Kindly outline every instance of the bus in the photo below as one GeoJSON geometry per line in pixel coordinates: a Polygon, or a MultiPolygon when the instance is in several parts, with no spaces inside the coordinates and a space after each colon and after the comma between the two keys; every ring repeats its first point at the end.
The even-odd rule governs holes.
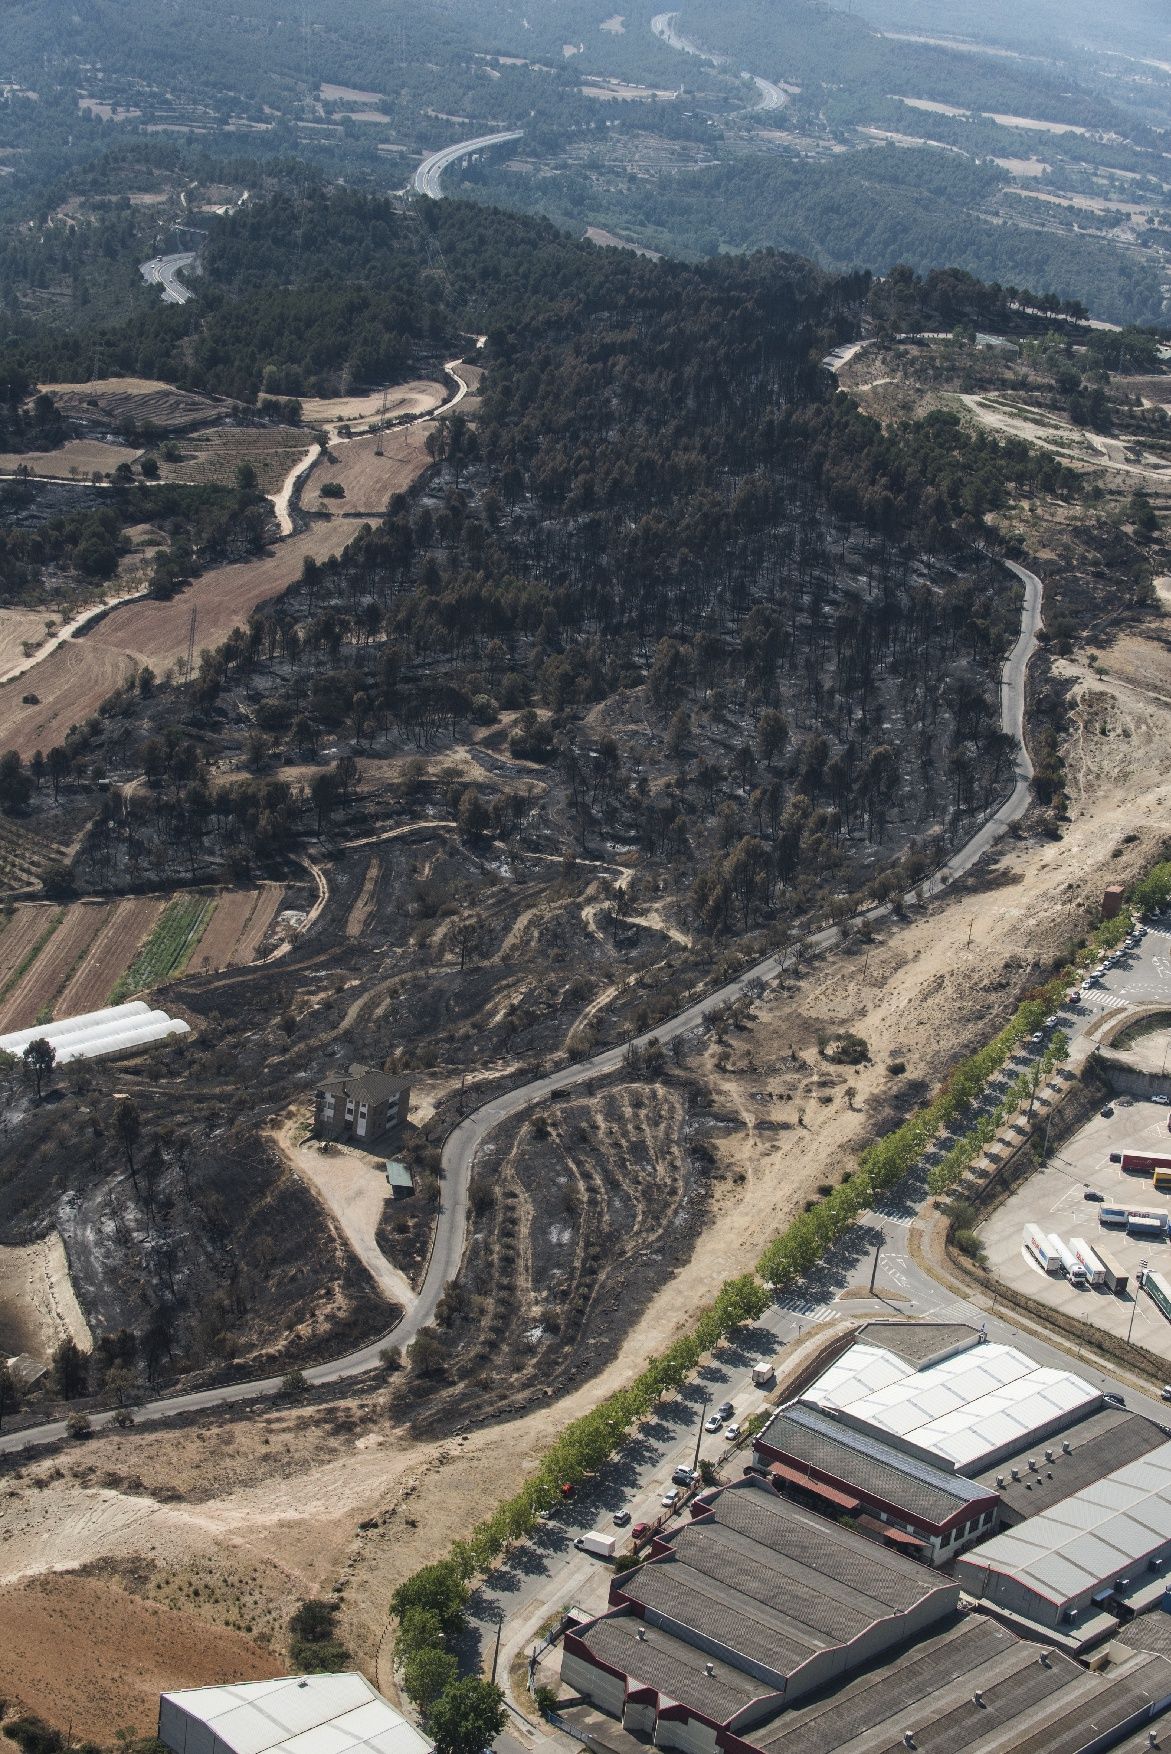
{"type": "Polygon", "coordinates": [[[1127,1290],[1129,1279],[1128,1273],[1120,1268],[1113,1256],[1100,1247],[1095,1251],[1104,1275],[1104,1284],[1110,1292],[1120,1295],[1127,1290]]]}
{"type": "Polygon", "coordinates": [[[1131,1152],[1123,1152],[1121,1158],[1121,1167],[1124,1173],[1147,1174],[1160,1170],[1171,1170],[1171,1156],[1162,1154],[1147,1154],[1131,1152]]]}
{"type": "Polygon", "coordinates": [[[1098,1286],[1104,1284],[1106,1280],[1105,1268],[1099,1256],[1083,1238],[1073,1237],[1069,1243],[1076,1260],[1082,1265],[1090,1286],[1098,1286]]]}
{"type": "Polygon", "coordinates": [[[1085,1268],[1077,1259],[1073,1251],[1056,1232],[1048,1237],[1049,1246],[1057,1256],[1061,1269],[1073,1284],[1085,1284],[1087,1276],[1085,1268]]]}
{"type": "Polygon", "coordinates": [[[1023,1228],[1023,1243],[1025,1248],[1048,1275],[1057,1275],[1061,1273],[1062,1267],[1060,1256],[1053,1250],[1050,1240],[1037,1225],[1030,1223],[1023,1228]]]}
{"type": "Polygon", "coordinates": [[[1141,1274],[1141,1286],[1165,1318],[1171,1321],[1171,1284],[1157,1271],[1148,1269],[1141,1274]]]}

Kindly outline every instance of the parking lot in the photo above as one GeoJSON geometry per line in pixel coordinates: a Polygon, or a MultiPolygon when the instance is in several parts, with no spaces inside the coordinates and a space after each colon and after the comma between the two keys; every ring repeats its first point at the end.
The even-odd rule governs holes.
{"type": "Polygon", "coordinates": [[[1136,1237],[1099,1225],[1100,1202],[1085,1199],[1087,1187],[1104,1197],[1104,1203],[1171,1212],[1171,1194],[1156,1192],[1149,1176],[1123,1173],[1119,1164],[1110,1162],[1110,1154],[1128,1151],[1171,1155],[1170,1108],[1156,1103],[1123,1097],[1114,1104],[1112,1117],[1097,1115],[991,1216],[980,1232],[991,1270],[1009,1286],[1104,1331],[1125,1338],[1133,1320],[1132,1340],[1171,1361],[1171,1325],[1144,1294],[1136,1293],[1135,1276],[1143,1261],[1171,1280],[1171,1244],[1164,1238],[1136,1237]],[[1081,1237],[1094,1249],[1100,1244],[1131,1278],[1131,1288],[1119,1297],[1102,1288],[1076,1287],[1063,1275],[1049,1276],[1023,1247],[1022,1232],[1027,1223],[1036,1223],[1047,1235],[1055,1232],[1067,1245],[1072,1237],[1081,1237]]]}

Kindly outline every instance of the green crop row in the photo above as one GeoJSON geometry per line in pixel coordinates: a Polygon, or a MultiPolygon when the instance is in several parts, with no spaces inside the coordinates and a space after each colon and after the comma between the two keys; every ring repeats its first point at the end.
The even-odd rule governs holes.
{"type": "Polygon", "coordinates": [[[175,975],[181,974],[205,929],[216,901],[199,896],[177,897],[170,903],[112,992],[109,1003],[117,1004],[175,975]]]}

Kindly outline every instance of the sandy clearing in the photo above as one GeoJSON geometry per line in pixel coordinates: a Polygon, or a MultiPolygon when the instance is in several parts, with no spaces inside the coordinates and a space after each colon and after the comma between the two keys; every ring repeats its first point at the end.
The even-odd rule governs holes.
{"type": "Polygon", "coordinates": [[[266,1678],[284,1672],[282,1661],[243,1635],[210,1626],[195,1615],[141,1601],[112,1582],[93,1577],[47,1576],[8,1586],[0,1594],[0,1614],[6,1629],[0,1648],[0,1693],[13,1705],[40,1712],[52,1698],[54,1715],[78,1737],[91,1737],[102,1743],[127,1726],[140,1735],[153,1733],[157,1726],[158,1694],[166,1689],[266,1678]]]}
{"type": "Polygon", "coordinates": [[[310,510],[326,513],[333,520],[362,517],[381,519],[393,494],[405,491],[431,462],[425,443],[431,423],[421,423],[382,434],[383,456],[376,455],[378,435],[370,434],[339,445],[315,465],[303,488],[302,503],[310,510]],[[340,483],[346,492],[344,498],[334,499],[320,497],[325,482],[340,483]]]}
{"type": "Polygon", "coordinates": [[[0,1247],[0,1357],[24,1353],[47,1365],[60,1341],[70,1336],[85,1353],[92,1350],[92,1335],[74,1292],[63,1242],[59,1233],[55,1230],[31,1245],[0,1247]]]}
{"type": "Polygon", "coordinates": [[[231,953],[230,964],[236,966],[251,962],[256,959],[261,945],[279,909],[284,896],[284,885],[273,882],[267,882],[262,885],[254,906],[231,953]]]}
{"type": "Polygon", "coordinates": [[[318,91],[322,100],[366,104],[373,104],[382,100],[383,94],[377,92],[360,90],[323,81],[318,91]]]}
{"type": "Polygon", "coordinates": [[[1046,162],[1036,158],[998,158],[992,161],[999,167],[1018,177],[1039,177],[1048,173],[1052,167],[1046,162]]]}
{"type": "Polygon", "coordinates": [[[302,401],[302,421],[307,426],[323,426],[367,420],[376,420],[383,414],[384,402],[386,420],[428,412],[443,402],[449,393],[446,386],[433,380],[414,380],[407,383],[334,398],[307,398],[302,401]]]}
{"type": "Polygon", "coordinates": [[[625,34],[625,25],[624,21],[625,15],[615,14],[600,23],[599,29],[616,35],[625,34]]]}
{"type": "Polygon", "coordinates": [[[660,253],[622,238],[596,225],[591,225],[586,228],[585,238],[601,247],[622,249],[651,260],[661,260],[660,253]]]}
{"type": "Polygon", "coordinates": [[[1000,113],[984,112],[982,118],[991,120],[1004,127],[1027,131],[1033,131],[1054,134],[1072,133],[1084,136],[1089,134],[1090,130],[1082,126],[1000,113]]]}
{"type": "Polygon", "coordinates": [[[922,111],[958,118],[968,118],[971,114],[971,110],[941,102],[902,96],[897,99],[908,107],[922,111]]]}
{"type": "Polygon", "coordinates": [[[58,999],[54,1013],[62,1019],[105,1007],[122,974],[129,968],[139,947],[153,928],[164,904],[161,899],[145,897],[122,900],[108,914],[92,945],[58,999]]]}
{"type": "Polygon", "coordinates": [[[64,919],[8,998],[0,1004],[0,1032],[22,1029],[34,1024],[43,1011],[53,1010],[59,993],[84,955],[94,936],[104,925],[111,911],[108,903],[77,903],[67,909],[64,919]]]}
{"type": "Polygon", "coordinates": [[[377,1243],[377,1228],[390,1192],[379,1158],[334,1144],[323,1154],[315,1141],[296,1142],[301,1123],[291,1121],[270,1135],[291,1167],[335,1219],[357,1257],[389,1303],[408,1309],[414,1306],[417,1297],[408,1279],[382,1252],[377,1243]]]}
{"type": "Polygon", "coordinates": [[[42,643],[48,633],[50,624],[56,627],[57,617],[47,610],[0,609],[0,675],[19,664],[27,657],[26,646],[34,647],[42,643]]]}

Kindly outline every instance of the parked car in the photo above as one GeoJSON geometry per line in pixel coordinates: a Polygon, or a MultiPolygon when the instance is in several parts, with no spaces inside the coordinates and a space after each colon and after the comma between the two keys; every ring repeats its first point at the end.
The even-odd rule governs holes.
{"type": "Polygon", "coordinates": [[[731,1423],[726,1427],[725,1436],[728,1441],[733,1443],[738,1442],[742,1434],[741,1427],[735,1423],[731,1423]]]}
{"type": "Polygon", "coordinates": [[[1099,1111],[1101,1118],[1111,1118],[1115,1113],[1113,1106],[1108,1104],[1099,1111]]]}
{"type": "Polygon", "coordinates": [[[675,1484],[688,1487],[693,1484],[695,1476],[693,1470],[685,1464],[679,1464],[673,1469],[672,1479],[675,1484]]]}
{"type": "Polygon", "coordinates": [[[715,1433],[721,1430],[722,1424],[722,1420],[718,1414],[713,1413],[705,1420],[704,1429],[710,1433],[715,1433]]]}
{"type": "Polygon", "coordinates": [[[1153,1103],[1162,1106],[1171,1106],[1171,1098],[1162,1094],[1156,1094],[1151,1099],[1153,1103]]]}
{"type": "Polygon", "coordinates": [[[631,1515],[629,1510],[621,1509],[614,1514],[613,1521],[616,1527],[625,1527],[630,1523],[631,1515]]]}
{"type": "Polygon", "coordinates": [[[1104,1203],[1104,1195],[1096,1189],[1086,1187],[1083,1192],[1083,1200],[1092,1202],[1104,1203]]]}
{"type": "Polygon", "coordinates": [[[670,1488],[663,1495],[661,1499],[662,1506],[669,1509],[674,1509],[677,1505],[680,1499],[681,1494],[677,1488],[670,1488]]]}
{"type": "Polygon", "coordinates": [[[1032,1044],[1037,1045],[1042,1044],[1045,1039],[1044,1031],[1035,1031],[1030,1038],[1032,1044]]]}
{"type": "Polygon", "coordinates": [[[1165,1402],[1171,1402],[1171,1384],[1164,1384],[1160,1392],[1161,1398],[1165,1402]]]}
{"type": "Polygon", "coordinates": [[[1104,1401],[1108,1404],[1115,1407],[1124,1408],[1126,1404],[1124,1396],[1122,1394],[1114,1392],[1106,1392],[1103,1396],[1104,1401]]]}
{"type": "Polygon", "coordinates": [[[634,1524],[631,1530],[631,1539],[636,1543],[643,1541],[651,1532],[651,1524],[645,1521],[639,1521],[634,1524]]]}
{"type": "Polygon", "coordinates": [[[734,1409],[733,1402],[726,1400],[720,1404],[716,1410],[717,1415],[721,1421],[728,1420],[733,1416],[734,1409]]]}

